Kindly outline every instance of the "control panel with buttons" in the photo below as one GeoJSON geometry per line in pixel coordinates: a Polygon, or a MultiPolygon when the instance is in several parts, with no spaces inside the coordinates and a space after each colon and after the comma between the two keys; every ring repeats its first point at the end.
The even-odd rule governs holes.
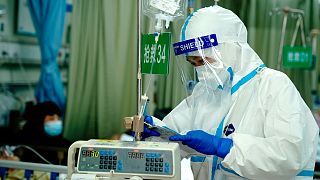
{"type": "MultiPolygon", "coordinates": [[[[146,142],[129,142],[113,141],[101,142],[97,142],[89,145],[83,145],[79,151],[77,171],[81,173],[88,173],[97,172],[95,173],[132,174],[143,175],[166,176],[173,177],[177,170],[175,166],[176,162],[180,163],[180,156],[178,144],[174,143],[146,142]]],[[[180,168],[180,164],[176,167],[180,168]]]]}

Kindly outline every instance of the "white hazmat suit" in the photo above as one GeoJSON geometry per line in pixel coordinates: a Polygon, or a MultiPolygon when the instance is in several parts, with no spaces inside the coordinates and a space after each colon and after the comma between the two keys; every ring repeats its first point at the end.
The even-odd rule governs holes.
{"type": "MultiPolygon", "coordinates": [[[[217,133],[219,124],[223,125],[224,132],[221,137],[233,139],[233,145],[224,159],[219,158],[217,164],[212,166],[213,156],[193,156],[191,165],[195,179],[205,180],[210,179],[240,179],[244,178],[253,179],[312,179],[313,175],[318,137],[318,127],[311,112],[290,80],[284,73],[274,70],[265,67],[259,57],[250,47],[247,42],[247,30],[241,20],[232,12],[219,6],[214,6],[201,9],[189,16],[182,29],[182,39],[190,39],[216,33],[219,43],[217,47],[221,54],[223,63],[232,68],[234,73],[232,84],[232,104],[224,120],[215,118],[215,114],[219,114],[219,109],[204,109],[199,101],[196,106],[190,107],[185,99],[169,114],[163,120],[168,127],[178,132],[185,132],[193,130],[201,130],[213,134],[217,133]]],[[[193,93],[199,95],[196,91],[201,90],[196,86],[193,93]]],[[[201,97],[194,100],[201,101],[201,97]]]]}

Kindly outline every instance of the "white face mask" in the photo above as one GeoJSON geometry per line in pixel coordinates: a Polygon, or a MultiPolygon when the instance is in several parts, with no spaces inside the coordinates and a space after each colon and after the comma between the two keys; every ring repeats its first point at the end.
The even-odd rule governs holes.
{"type": "Polygon", "coordinates": [[[222,89],[224,85],[223,84],[230,76],[229,72],[224,68],[214,69],[215,73],[207,67],[205,66],[207,65],[202,65],[204,66],[199,66],[194,68],[196,69],[199,82],[205,85],[208,89],[209,90],[215,90],[219,87],[221,89],[222,89]],[[216,72],[216,76],[215,74],[216,72]]]}

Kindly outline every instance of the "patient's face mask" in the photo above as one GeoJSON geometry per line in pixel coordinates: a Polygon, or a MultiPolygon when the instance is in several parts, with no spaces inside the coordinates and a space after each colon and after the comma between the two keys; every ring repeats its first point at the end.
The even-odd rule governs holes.
{"type": "Polygon", "coordinates": [[[55,120],[53,121],[49,121],[45,122],[44,127],[45,133],[50,136],[57,136],[61,134],[62,133],[63,125],[61,120],[55,120]]]}

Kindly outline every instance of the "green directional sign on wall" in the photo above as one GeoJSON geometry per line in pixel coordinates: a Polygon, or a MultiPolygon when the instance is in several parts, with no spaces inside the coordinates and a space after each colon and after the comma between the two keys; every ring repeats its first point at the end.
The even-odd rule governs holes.
{"type": "Polygon", "coordinates": [[[167,33],[161,33],[159,36],[157,43],[156,43],[154,34],[150,34],[142,35],[141,46],[141,69],[142,73],[147,74],[161,74],[165,75],[169,73],[169,61],[170,55],[171,37],[171,33],[165,32],[167,33]]]}
{"type": "Polygon", "coordinates": [[[311,47],[295,46],[285,46],[283,50],[283,67],[286,68],[311,68],[313,59],[312,56],[312,49],[311,47]]]}

